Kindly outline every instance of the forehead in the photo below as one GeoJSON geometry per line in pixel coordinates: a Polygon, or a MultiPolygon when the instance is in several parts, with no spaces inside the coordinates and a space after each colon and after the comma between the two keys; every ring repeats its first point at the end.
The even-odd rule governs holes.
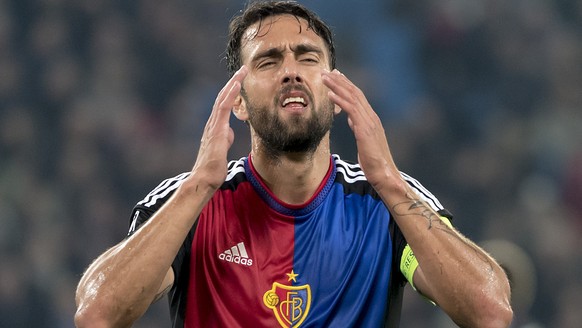
{"type": "Polygon", "coordinates": [[[323,39],[319,36],[309,27],[308,23],[305,19],[286,14],[268,17],[253,24],[247,29],[242,38],[241,54],[244,61],[258,51],[270,48],[280,48],[305,43],[318,46],[325,50],[326,48],[323,39]]]}

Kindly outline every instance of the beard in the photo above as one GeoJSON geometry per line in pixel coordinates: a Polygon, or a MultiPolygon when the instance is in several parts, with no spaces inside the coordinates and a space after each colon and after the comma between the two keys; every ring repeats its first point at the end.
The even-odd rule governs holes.
{"type": "MultiPolygon", "coordinates": [[[[324,136],[331,128],[333,121],[333,114],[334,104],[329,100],[316,106],[320,106],[316,109],[311,94],[302,89],[306,94],[309,99],[309,104],[312,105],[310,111],[310,117],[306,118],[302,116],[293,115],[286,120],[282,119],[278,111],[271,111],[268,105],[261,106],[256,104],[249,100],[244,89],[240,91],[247,104],[247,108],[249,116],[249,123],[257,134],[265,148],[266,153],[272,157],[276,158],[285,153],[313,153],[317,148],[324,136]]],[[[279,99],[277,96],[273,101],[272,108],[279,108],[279,99]]]]}

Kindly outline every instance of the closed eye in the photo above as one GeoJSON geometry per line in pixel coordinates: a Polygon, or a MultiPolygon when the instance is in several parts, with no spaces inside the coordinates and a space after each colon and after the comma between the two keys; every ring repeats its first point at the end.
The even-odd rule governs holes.
{"type": "Polygon", "coordinates": [[[261,69],[268,68],[276,64],[276,62],[272,60],[266,60],[268,61],[263,61],[259,63],[258,62],[257,68],[261,69]]]}

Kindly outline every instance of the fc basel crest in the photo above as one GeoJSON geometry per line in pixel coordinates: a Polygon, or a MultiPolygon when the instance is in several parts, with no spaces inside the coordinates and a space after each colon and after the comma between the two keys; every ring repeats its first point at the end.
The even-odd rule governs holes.
{"type": "Polygon", "coordinates": [[[299,327],[304,321],[309,313],[311,302],[311,290],[309,285],[294,286],[284,285],[278,282],[274,282],[271,289],[266,292],[263,297],[263,302],[268,308],[272,309],[280,325],[286,328],[294,328],[299,327]]]}

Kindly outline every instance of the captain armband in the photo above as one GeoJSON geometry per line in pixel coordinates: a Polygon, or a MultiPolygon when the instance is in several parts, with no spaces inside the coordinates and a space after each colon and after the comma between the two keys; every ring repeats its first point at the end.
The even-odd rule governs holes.
{"type": "Polygon", "coordinates": [[[411,285],[414,289],[413,276],[418,266],[418,262],[410,246],[407,244],[404,249],[402,255],[400,263],[400,269],[402,273],[407,280],[411,285]]]}
{"type": "Polygon", "coordinates": [[[452,224],[449,218],[443,216],[439,216],[439,217],[443,223],[449,227],[450,229],[454,229],[452,224]]]}
{"type": "MultiPolygon", "coordinates": [[[[419,264],[410,246],[407,244],[404,249],[401,258],[400,265],[400,269],[402,273],[407,280],[416,291],[413,281],[414,272],[415,272],[419,264]]],[[[453,229],[451,221],[446,217],[440,216],[441,221],[450,228],[453,229]]]]}

